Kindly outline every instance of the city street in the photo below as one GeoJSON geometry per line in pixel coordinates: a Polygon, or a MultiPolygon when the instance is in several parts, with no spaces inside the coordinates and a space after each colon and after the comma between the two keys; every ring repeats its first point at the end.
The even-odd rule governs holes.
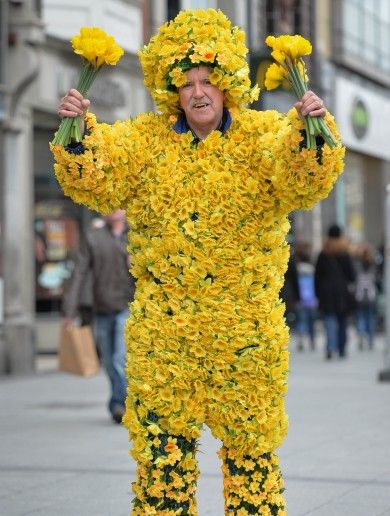
{"type": "MultiPolygon", "coordinates": [[[[134,463],[128,455],[128,438],[124,429],[111,423],[105,409],[107,389],[106,377],[101,373],[90,380],[56,372],[54,358],[41,357],[38,362],[39,372],[35,376],[1,378],[0,423],[1,432],[0,451],[0,514],[6,516],[46,515],[50,516],[124,516],[130,513],[130,485],[134,478],[134,463]]],[[[279,452],[285,480],[289,516],[373,516],[390,515],[390,383],[378,383],[377,374],[383,367],[383,340],[378,338],[375,351],[358,351],[352,341],[347,360],[324,361],[321,341],[315,351],[296,352],[296,343],[291,341],[291,370],[287,403],[290,420],[290,432],[279,452]]],[[[222,483],[216,454],[219,444],[205,431],[201,444],[199,458],[202,474],[199,485],[198,502],[200,516],[223,516],[222,483]]]]}
{"type": "MultiPolygon", "coordinates": [[[[178,417],[171,429],[185,434],[181,419],[204,417],[226,444],[237,448],[225,459],[238,498],[227,501],[227,516],[232,505],[273,516],[281,503],[274,476],[234,455],[243,442],[253,456],[276,451],[285,485],[287,516],[390,516],[390,0],[0,0],[0,516],[130,516],[137,469],[125,426],[112,422],[121,419],[126,386],[122,337],[127,327],[135,402],[152,422],[168,418],[171,407],[178,417]],[[103,369],[90,379],[58,371],[61,331],[73,320],[91,325],[113,387],[103,369]],[[301,348],[293,334],[289,340],[290,367],[285,405],[289,418],[289,434],[277,450],[268,450],[286,428],[278,396],[285,386],[287,336],[281,323],[283,303],[289,324],[316,325],[316,346],[301,348]],[[340,344],[340,355],[326,358],[323,322],[340,344]],[[355,324],[371,333],[377,329],[374,346],[359,347],[355,324]],[[251,482],[242,488],[244,468],[252,471],[251,482]]],[[[182,445],[184,459],[177,479],[169,468],[182,458],[168,438],[148,439],[159,430],[151,426],[147,439],[151,442],[154,463],[165,475],[146,478],[148,496],[174,506],[166,487],[170,483],[185,494],[175,498],[187,513],[187,485],[193,460],[182,445]]],[[[206,426],[199,442],[198,516],[224,516],[223,479],[218,454],[221,444],[206,426]]],[[[137,451],[143,448],[142,431],[132,420],[137,451]]]]}

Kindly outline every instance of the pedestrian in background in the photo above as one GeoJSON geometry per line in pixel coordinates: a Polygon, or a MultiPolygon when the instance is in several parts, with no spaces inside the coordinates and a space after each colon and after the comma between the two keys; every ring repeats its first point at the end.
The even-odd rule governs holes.
{"type": "Polygon", "coordinates": [[[299,293],[298,274],[295,253],[293,245],[290,248],[290,253],[287,270],[284,277],[284,283],[280,293],[281,298],[285,304],[285,320],[291,332],[295,331],[297,319],[297,309],[299,305],[299,293]]]}
{"type": "Polygon", "coordinates": [[[377,280],[377,268],[375,262],[374,254],[371,246],[367,243],[363,243],[358,250],[356,262],[356,267],[357,271],[355,292],[356,308],[356,328],[359,336],[358,345],[359,349],[363,350],[366,339],[369,349],[373,349],[376,324],[377,280]]]}
{"type": "Polygon", "coordinates": [[[297,242],[296,249],[296,258],[299,293],[299,303],[297,311],[296,333],[298,339],[297,350],[302,351],[305,347],[305,341],[308,341],[308,345],[312,351],[315,349],[315,325],[317,306],[317,301],[314,280],[315,268],[311,256],[311,247],[309,243],[305,241],[297,242]]]}
{"type": "Polygon", "coordinates": [[[326,335],[326,358],[330,359],[335,351],[341,357],[346,357],[347,327],[348,316],[354,311],[354,294],[355,272],[351,256],[349,252],[349,243],[343,234],[341,229],[338,225],[334,224],[328,228],[328,237],[317,259],[315,270],[315,288],[320,310],[323,316],[326,335]]]}
{"type": "Polygon", "coordinates": [[[129,274],[130,265],[127,250],[127,227],[124,210],[117,210],[105,217],[105,226],[88,231],[79,248],[76,259],[74,270],[63,299],[62,313],[64,317],[63,324],[71,324],[76,316],[80,298],[84,287],[91,279],[95,326],[97,343],[103,365],[111,385],[111,391],[108,408],[113,420],[117,423],[121,423],[125,408],[126,391],[125,358],[126,354],[125,349],[124,328],[126,320],[129,314],[128,303],[133,300],[135,284],[134,280],[129,274]]]}

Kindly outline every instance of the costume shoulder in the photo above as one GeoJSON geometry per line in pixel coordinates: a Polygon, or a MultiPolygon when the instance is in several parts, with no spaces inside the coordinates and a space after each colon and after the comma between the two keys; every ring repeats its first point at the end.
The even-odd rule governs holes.
{"type": "Polygon", "coordinates": [[[236,124],[241,126],[246,133],[271,132],[278,130],[282,122],[286,119],[286,115],[275,110],[266,110],[266,111],[250,109],[246,108],[247,109],[240,110],[237,114],[233,116],[233,120],[236,124]]]}
{"type": "Polygon", "coordinates": [[[168,132],[171,128],[172,124],[168,115],[161,114],[150,112],[138,114],[134,119],[132,119],[129,121],[134,127],[138,132],[148,134],[152,133],[154,134],[158,133],[159,134],[168,132]]]}
{"type": "Polygon", "coordinates": [[[124,120],[118,120],[111,124],[97,122],[96,115],[90,112],[86,116],[86,120],[87,128],[90,133],[96,133],[96,129],[105,136],[109,133],[114,139],[119,137],[137,136],[142,139],[144,136],[158,133],[159,134],[164,131],[168,131],[170,128],[168,116],[150,112],[146,112],[124,120]]]}

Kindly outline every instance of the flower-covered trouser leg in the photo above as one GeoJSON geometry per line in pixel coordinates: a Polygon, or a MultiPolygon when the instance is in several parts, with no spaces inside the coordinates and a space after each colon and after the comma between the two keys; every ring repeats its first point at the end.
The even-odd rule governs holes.
{"type": "Polygon", "coordinates": [[[195,455],[197,443],[205,417],[208,379],[209,375],[202,364],[191,353],[192,342],[179,334],[169,309],[169,303],[157,284],[147,285],[148,299],[146,312],[153,307],[153,319],[145,319],[144,311],[138,315],[136,302],[132,307],[132,316],[127,325],[127,366],[128,386],[124,424],[128,429],[133,446],[131,453],[137,464],[137,476],[133,488],[135,496],[132,516],[157,515],[163,516],[186,515],[196,515],[195,489],[199,473],[195,455]]]}
{"type": "Polygon", "coordinates": [[[226,515],[245,516],[255,514],[274,516],[281,516],[285,514],[285,503],[282,495],[283,483],[279,469],[277,456],[272,452],[282,444],[287,431],[288,421],[284,405],[284,398],[287,388],[288,353],[286,348],[287,338],[281,332],[272,344],[260,342],[249,347],[234,350],[231,356],[213,372],[209,390],[210,396],[206,421],[214,436],[222,440],[223,447],[220,453],[223,463],[225,507],[226,515]]]}
{"type": "Polygon", "coordinates": [[[165,516],[184,515],[196,515],[196,501],[195,496],[197,479],[199,472],[195,456],[197,444],[195,439],[189,440],[182,436],[175,436],[162,433],[158,425],[158,419],[155,414],[150,413],[148,418],[150,422],[146,442],[149,452],[149,456],[141,455],[138,460],[136,480],[133,484],[134,497],[132,516],[157,515],[165,516]]]}
{"type": "MultiPolygon", "coordinates": [[[[287,388],[288,354],[288,333],[284,325],[277,324],[283,313],[283,305],[271,309],[249,295],[232,298],[231,290],[220,290],[219,298],[203,297],[201,303],[196,289],[196,301],[186,296],[186,289],[139,280],[137,284],[138,293],[131,307],[131,317],[126,328],[128,393],[124,422],[129,431],[133,446],[132,454],[138,465],[138,474],[135,486],[134,516],[152,514],[169,516],[177,514],[196,515],[195,486],[198,474],[195,458],[196,439],[200,437],[201,424],[206,423],[214,435],[222,441],[232,460],[249,458],[256,459],[280,446],[286,434],[288,423],[284,408],[284,398],[287,388]],[[266,314],[269,325],[258,326],[262,311],[266,314]]],[[[219,288],[210,281],[203,289],[219,288]]],[[[263,504],[262,513],[267,514],[268,507],[263,504]]],[[[266,484],[268,489],[273,476],[266,484]]]]}
{"type": "Polygon", "coordinates": [[[285,516],[285,503],[282,493],[284,489],[277,456],[273,453],[265,453],[255,458],[248,455],[241,456],[232,450],[223,447],[219,454],[223,461],[222,469],[224,477],[225,514],[241,516],[254,515],[285,516]]]}

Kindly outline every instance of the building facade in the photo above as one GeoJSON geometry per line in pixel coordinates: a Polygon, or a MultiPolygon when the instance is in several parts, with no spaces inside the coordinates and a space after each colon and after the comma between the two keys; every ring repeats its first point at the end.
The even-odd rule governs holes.
{"type": "Polygon", "coordinates": [[[172,18],[183,8],[219,8],[246,32],[252,81],[257,81],[263,91],[255,108],[287,111],[296,100],[289,91],[264,92],[263,82],[270,55],[264,41],[268,34],[299,33],[313,41],[313,53],[307,61],[312,88],[322,96],[331,112],[335,114],[347,151],[345,172],[328,199],[308,213],[298,212],[292,214],[291,239],[312,241],[314,253],[319,250],[328,225],[335,222],[341,224],[353,241],[367,240],[377,247],[383,243],[385,186],[390,182],[390,153],[387,141],[387,122],[390,112],[390,3],[385,0],[0,0],[0,349],[0,372],[24,373],[33,370],[35,352],[57,351],[62,290],[70,269],[69,264],[81,232],[87,228],[95,214],[64,197],[53,175],[53,163],[48,144],[58,126],[59,120],[56,112],[59,100],[68,89],[76,84],[82,62],[72,51],[69,40],[83,26],[98,26],[114,35],[126,54],[115,68],[107,67],[101,71],[89,94],[95,112],[100,120],[109,122],[155,108],[144,86],[136,53],[162,23],[172,18]]]}
{"type": "MultiPolygon", "coordinates": [[[[375,247],[383,246],[384,226],[385,187],[390,181],[390,148],[386,143],[388,131],[386,123],[389,113],[390,89],[390,3],[386,0],[314,0],[250,0],[248,10],[250,14],[248,27],[252,77],[262,88],[265,71],[269,62],[269,53],[263,42],[267,34],[299,33],[313,42],[313,53],[307,60],[311,88],[322,96],[328,109],[334,114],[346,149],[345,171],[329,197],[309,212],[296,212],[291,216],[292,228],[291,240],[307,240],[312,243],[314,253],[319,251],[328,226],[333,223],[341,225],[353,242],[367,241],[375,247]]],[[[263,90],[257,108],[262,109],[274,108],[285,112],[295,100],[291,94],[280,89],[269,93],[263,90]]]]}
{"type": "Polygon", "coordinates": [[[338,209],[338,218],[353,241],[365,240],[377,247],[383,245],[384,233],[384,221],[385,187],[390,181],[390,148],[387,142],[389,131],[387,127],[390,111],[390,3],[385,0],[374,0],[365,2],[358,0],[346,0],[339,2],[331,1],[333,33],[330,46],[334,72],[335,112],[342,136],[347,149],[345,173],[340,186],[338,209]]]}
{"type": "Polygon", "coordinates": [[[63,284],[69,274],[69,261],[83,229],[87,227],[93,214],[84,208],[75,205],[62,194],[53,174],[53,161],[48,145],[60,123],[57,113],[59,100],[70,87],[75,86],[82,67],[81,59],[73,53],[69,40],[83,26],[99,26],[114,36],[126,53],[116,67],[102,69],[90,92],[93,109],[100,120],[110,122],[136,114],[148,108],[148,102],[136,53],[143,42],[144,31],[142,2],[137,0],[27,0],[21,1],[1,0],[2,53],[1,100],[0,136],[1,154],[1,265],[0,276],[2,277],[0,367],[1,372],[24,373],[34,370],[34,357],[36,352],[57,349],[59,312],[63,284]]]}

